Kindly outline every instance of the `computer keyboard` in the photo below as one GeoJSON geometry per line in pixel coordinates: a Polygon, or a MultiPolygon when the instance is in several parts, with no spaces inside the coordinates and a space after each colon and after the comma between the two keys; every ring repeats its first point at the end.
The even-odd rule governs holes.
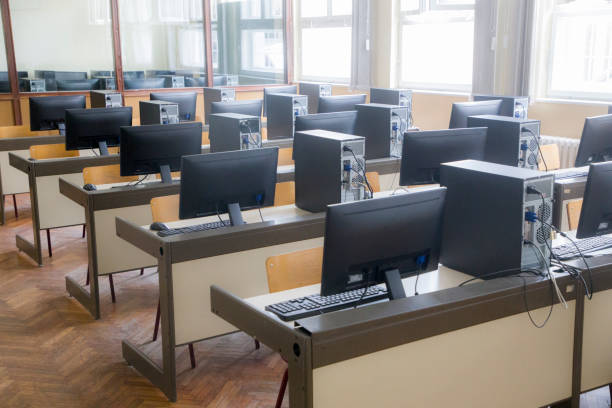
{"type": "MultiPolygon", "coordinates": [[[[602,236],[575,240],[576,244],[582,253],[585,254],[601,250],[612,247],[612,235],[602,236]]],[[[575,245],[571,243],[568,243],[561,246],[553,247],[553,252],[556,257],[561,260],[565,260],[581,256],[575,245]]]]}
{"type": "Polygon", "coordinates": [[[388,294],[386,288],[382,288],[377,286],[374,286],[367,289],[366,295],[363,295],[364,289],[359,289],[328,296],[312,295],[266,306],[265,310],[274,313],[283,321],[289,321],[321,314],[333,311],[352,307],[358,304],[364,304],[387,298],[388,294]]]}
{"type": "Polygon", "coordinates": [[[176,235],[187,233],[203,231],[212,230],[222,228],[230,225],[230,221],[226,221],[222,222],[218,221],[204,224],[193,225],[185,227],[163,230],[157,232],[158,236],[162,237],[166,237],[176,235]]]}

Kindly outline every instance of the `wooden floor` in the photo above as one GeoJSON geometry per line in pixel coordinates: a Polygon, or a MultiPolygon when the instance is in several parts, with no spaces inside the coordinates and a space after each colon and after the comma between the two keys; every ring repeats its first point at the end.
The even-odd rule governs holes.
{"type": "MultiPolygon", "coordinates": [[[[121,340],[128,339],[140,344],[150,342],[157,299],[157,275],[155,269],[148,269],[142,278],[137,271],[116,275],[115,280],[117,303],[112,305],[107,278],[101,279],[102,320],[95,321],[75,300],[67,296],[64,277],[69,274],[84,281],[86,269],[86,240],[81,238],[81,227],[52,230],[53,258],[45,257],[43,267],[39,267],[15,249],[15,234],[32,237],[28,195],[20,195],[18,203],[20,217],[16,221],[12,212],[12,200],[6,200],[8,224],[0,227],[0,407],[212,407],[273,407],[285,364],[278,355],[265,347],[255,351],[250,337],[239,333],[195,344],[198,367],[192,371],[186,347],[177,350],[178,390],[178,403],[170,405],[163,394],[124,362],[121,353],[121,340]]],[[[581,407],[586,408],[606,408],[610,406],[610,398],[606,388],[583,395],[581,407]]],[[[160,339],[147,345],[147,352],[160,359],[160,339]]],[[[42,239],[46,249],[46,238],[42,239]]]]}

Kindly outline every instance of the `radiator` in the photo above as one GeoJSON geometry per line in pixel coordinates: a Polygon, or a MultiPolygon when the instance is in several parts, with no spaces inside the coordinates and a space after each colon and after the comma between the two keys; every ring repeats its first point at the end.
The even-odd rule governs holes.
{"type": "Polygon", "coordinates": [[[559,146],[560,156],[560,160],[561,168],[570,168],[574,167],[576,156],[577,156],[580,139],[553,136],[549,136],[541,135],[541,142],[543,145],[550,144],[556,144],[559,146]]]}

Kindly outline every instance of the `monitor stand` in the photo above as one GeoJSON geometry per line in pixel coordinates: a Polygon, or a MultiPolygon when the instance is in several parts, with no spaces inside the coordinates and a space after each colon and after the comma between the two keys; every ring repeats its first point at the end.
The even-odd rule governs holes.
{"type": "Polygon", "coordinates": [[[242,217],[241,210],[239,204],[240,203],[230,203],[232,204],[228,204],[228,213],[230,221],[231,226],[243,225],[245,223],[242,217]]]}
{"type": "Polygon", "coordinates": [[[399,270],[397,269],[393,269],[385,272],[385,281],[389,297],[390,300],[394,300],[404,298],[406,297],[405,291],[402,282],[399,270]]]}
{"type": "Polygon", "coordinates": [[[109,154],[109,153],[106,141],[99,141],[98,145],[99,145],[100,156],[108,156],[109,154]]]}
{"type": "Polygon", "coordinates": [[[160,171],[162,183],[167,184],[171,184],[172,182],[172,177],[170,167],[169,165],[161,165],[160,167],[160,171]]]}

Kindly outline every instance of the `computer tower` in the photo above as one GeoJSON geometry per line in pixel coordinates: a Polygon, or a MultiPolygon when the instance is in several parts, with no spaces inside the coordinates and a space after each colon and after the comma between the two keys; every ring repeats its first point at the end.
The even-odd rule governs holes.
{"type": "Polygon", "coordinates": [[[46,84],[44,79],[36,79],[20,78],[19,81],[20,89],[24,92],[46,92],[46,84]]]}
{"type": "Polygon", "coordinates": [[[290,138],[294,136],[295,117],[308,114],[308,97],[304,95],[286,94],[268,94],[267,119],[267,140],[290,138]]]}
{"type": "Polygon", "coordinates": [[[114,77],[115,75],[114,71],[104,70],[91,70],[90,73],[91,78],[106,77],[114,77]]]}
{"type": "Polygon", "coordinates": [[[519,273],[524,268],[545,269],[550,259],[551,231],[550,227],[539,221],[532,222],[528,221],[534,214],[550,225],[552,221],[554,175],[532,170],[472,160],[441,164],[440,185],[447,187],[440,261],[444,266],[467,274],[486,279],[519,273]],[[530,188],[542,193],[543,197],[530,188]]]}
{"type": "Polygon", "coordinates": [[[331,204],[361,200],[366,197],[366,187],[364,177],[365,171],[365,160],[364,156],[365,142],[363,137],[321,130],[296,132],[294,143],[295,165],[295,194],[297,207],[312,212],[318,212],[325,211],[327,205],[331,204]]]}
{"type": "Polygon", "coordinates": [[[44,80],[45,84],[45,91],[57,91],[57,85],[55,75],[55,71],[45,70],[34,70],[34,76],[36,79],[40,79],[44,80]]]}
{"type": "Polygon", "coordinates": [[[239,76],[237,75],[227,75],[225,78],[225,85],[228,86],[239,86],[239,76]]]}
{"type": "Polygon", "coordinates": [[[205,113],[205,124],[209,124],[209,119],[211,108],[213,102],[226,102],[235,100],[235,90],[232,88],[204,87],[203,90],[204,95],[205,113]]]}
{"type": "Polygon", "coordinates": [[[96,76],[91,78],[100,80],[99,81],[99,88],[102,90],[116,90],[116,80],[114,77],[110,76],[96,76]]]}
{"type": "Polygon", "coordinates": [[[370,88],[370,102],[373,103],[402,106],[408,108],[406,120],[408,127],[412,127],[412,105],[413,95],[412,90],[404,89],[380,88],[370,88]]]}
{"type": "Polygon", "coordinates": [[[540,138],[540,120],[520,119],[505,116],[493,115],[481,115],[477,116],[468,117],[468,127],[487,127],[487,139],[485,151],[485,160],[489,162],[538,170],[538,166],[540,138]]]}
{"type": "Polygon", "coordinates": [[[299,82],[299,94],[308,96],[308,112],[313,113],[318,113],[318,108],[319,98],[323,96],[332,96],[332,84],[326,84],[303,82],[299,82]]]}
{"type": "Polygon", "coordinates": [[[185,86],[185,78],[184,76],[174,75],[165,75],[161,74],[163,75],[157,75],[157,77],[159,77],[164,78],[165,82],[164,86],[167,88],[184,88],[185,86]]]}
{"type": "Polygon", "coordinates": [[[406,120],[408,108],[395,105],[377,104],[359,104],[355,106],[358,113],[355,134],[365,137],[366,143],[366,160],[393,157],[401,157],[403,133],[407,130],[408,126],[406,120]]]}
{"type": "Polygon", "coordinates": [[[527,119],[528,115],[529,98],[525,96],[507,96],[485,95],[474,95],[472,100],[476,101],[497,100],[502,100],[500,115],[512,117],[519,119],[527,119]]]}
{"type": "Polygon", "coordinates": [[[106,90],[96,90],[94,91],[90,91],[90,102],[92,108],[102,108],[119,107],[123,106],[122,101],[122,96],[119,92],[106,90]]]}
{"type": "Polygon", "coordinates": [[[220,114],[211,114],[209,131],[210,147],[210,152],[220,152],[238,150],[248,150],[262,148],[262,141],[260,127],[260,117],[231,113],[222,113],[220,114]]]}
{"type": "Polygon", "coordinates": [[[179,113],[178,104],[170,102],[155,100],[139,101],[140,115],[140,125],[179,124],[179,113]]]}

